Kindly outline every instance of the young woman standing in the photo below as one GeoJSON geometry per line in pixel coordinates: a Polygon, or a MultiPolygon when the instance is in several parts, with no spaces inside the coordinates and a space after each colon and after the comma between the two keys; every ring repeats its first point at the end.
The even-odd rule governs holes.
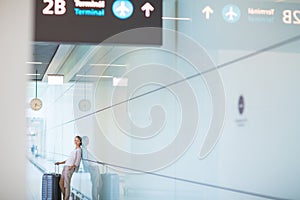
{"type": "Polygon", "coordinates": [[[82,139],[80,136],[76,136],[74,140],[75,145],[76,147],[71,153],[68,159],[64,161],[55,163],[56,165],[65,164],[64,168],[63,169],[59,184],[60,187],[63,195],[63,199],[65,200],[69,200],[70,194],[70,185],[72,176],[74,172],[78,172],[79,166],[81,161],[82,153],[81,147],[82,143],[82,139]]]}

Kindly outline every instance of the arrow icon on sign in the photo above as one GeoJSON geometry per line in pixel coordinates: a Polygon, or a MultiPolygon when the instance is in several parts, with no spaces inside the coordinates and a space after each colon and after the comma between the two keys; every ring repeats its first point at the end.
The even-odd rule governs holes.
{"type": "Polygon", "coordinates": [[[213,14],[213,11],[211,7],[207,6],[202,10],[203,15],[204,14],[205,14],[205,18],[208,20],[209,19],[211,14],[213,14]]]}
{"type": "Polygon", "coordinates": [[[149,18],[151,16],[151,12],[155,11],[154,10],[154,7],[148,2],[144,4],[141,8],[141,10],[145,12],[145,17],[149,18]]]}

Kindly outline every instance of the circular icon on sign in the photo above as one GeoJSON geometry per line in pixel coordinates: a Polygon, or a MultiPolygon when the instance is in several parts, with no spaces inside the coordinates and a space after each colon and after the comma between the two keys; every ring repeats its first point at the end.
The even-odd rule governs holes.
{"type": "Polygon", "coordinates": [[[240,10],[238,6],[231,4],[229,4],[225,6],[222,11],[223,18],[226,22],[231,23],[237,23],[235,22],[239,21],[241,14],[240,10]]]}
{"type": "Polygon", "coordinates": [[[130,0],[117,0],[113,3],[112,7],[112,11],[114,15],[118,18],[123,20],[126,19],[127,19],[132,16],[134,9],[134,7],[130,0]]]}

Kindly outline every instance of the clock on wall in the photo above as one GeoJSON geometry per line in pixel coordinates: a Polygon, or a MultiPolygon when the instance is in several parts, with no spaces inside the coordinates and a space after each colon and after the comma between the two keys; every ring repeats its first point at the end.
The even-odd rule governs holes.
{"type": "Polygon", "coordinates": [[[85,112],[89,111],[91,108],[91,102],[88,98],[87,100],[86,90],[87,92],[86,84],[87,80],[85,78],[84,85],[84,98],[78,103],[78,107],[80,111],[85,112]]]}
{"type": "Polygon", "coordinates": [[[90,110],[91,108],[91,102],[87,99],[83,99],[79,102],[78,106],[80,111],[85,112],[90,110]]]}
{"type": "Polygon", "coordinates": [[[35,88],[35,98],[33,98],[30,102],[30,106],[32,110],[37,111],[41,109],[43,105],[42,100],[37,97],[37,93],[38,95],[37,90],[38,92],[37,85],[37,71],[36,69],[36,73],[35,88]]]}
{"type": "Polygon", "coordinates": [[[30,103],[31,110],[32,109],[35,111],[37,111],[41,109],[43,104],[42,105],[42,101],[38,98],[33,98],[30,103]]]}

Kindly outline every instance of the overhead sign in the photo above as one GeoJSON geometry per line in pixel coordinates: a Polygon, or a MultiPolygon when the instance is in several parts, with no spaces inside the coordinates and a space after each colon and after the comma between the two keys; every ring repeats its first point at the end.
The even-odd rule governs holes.
{"type": "MultiPolygon", "coordinates": [[[[257,50],[262,48],[267,44],[273,44],[280,41],[297,36],[300,32],[300,4],[296,2],[283,2],[281,3],[261,1],[236,1],[220,0],[216,2],[213,2],[209,0],[201,0],[191,6],[185,6],[194,13],[192,20],[197,24],[193,29],[193,37],[200,43],[207,48],[249,50],[257,50]]],[[[299,52],[300,48],[297,48],[295,44],[292,48],[294,52],[299,52]]]]}
{"type": "MultiPolygon", "coordinates": [[[[100,43],[113,36],[122,32],[138,28],[151,27],[162,28],[162,0],[84,0],[36,0],[35,15],[35,41],[46,42],[73,43],[100,43]]],[[[127,42],[125,37],[123,41],[118,40],[118,43],[127,44],[125,43],[136,44],[162,44],[162,35],[161,31],[154,34],[140,31],[139,34],[138,40],[127,42]]],[[[161,29],[156,29],[154,30],[158,31],[161,29]]]]}

